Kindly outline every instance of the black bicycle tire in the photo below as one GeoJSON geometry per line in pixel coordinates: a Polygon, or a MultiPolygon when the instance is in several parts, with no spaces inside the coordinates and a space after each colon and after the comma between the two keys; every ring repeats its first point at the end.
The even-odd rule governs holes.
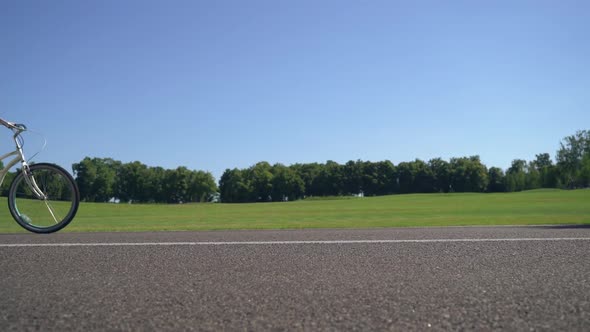
{"type": "Polygon", "coordinates": [[[70,184],[74,194],[73,206],[66,217],[62,221],[55,225],[48,227],[37,227],[23,221],[20,217],[15,206],[15,193],[17,184],[21,181],[24,176],[22,171],[16,175],[11,184],[8,197],[8,207],[11,214],[15,221],[22,227],[30,232],[39,233],[51,233],[59,231],[68,225],[74,218],[78,209],[80,201],[80,195],[78,187],[74,179],[71,174],[61,167],[57,165],[49,163],[39,163],[28,166],[33,172],[37,169],[50,169],[64,176],[70,184]]]}

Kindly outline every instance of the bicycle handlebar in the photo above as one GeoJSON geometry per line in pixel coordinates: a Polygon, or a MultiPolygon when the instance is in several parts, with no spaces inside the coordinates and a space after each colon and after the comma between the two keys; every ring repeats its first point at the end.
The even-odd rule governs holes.
{"type": "Polygon", "coordinates": [[[20,124],[14,123],[4,120],[0,118],[0,124],[8,128],[9,129],[21,131],[23,131],[27,130],[27,128],[24,124],[20,124]]]}

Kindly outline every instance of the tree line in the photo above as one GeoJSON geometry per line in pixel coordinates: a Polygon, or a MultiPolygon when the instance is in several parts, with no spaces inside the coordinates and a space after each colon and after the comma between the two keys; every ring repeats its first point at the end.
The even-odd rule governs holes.
{"type": "MultiPolygon", "coordinates": [[[[531,161],[516,159],[506,171],[497,167],[489,168],[481,162],[479,156],[452,158],[448,161],[438,158],[425,161],[419,159],[394,165],[390,160],[375,162],[356,160],[341,164],[334,161],[323,163],[300,163],[289,166],[278,164],[272,165],[264,161],[244,169],[226,169],[217,184],[211,173],[180,167],[173,169],[165,169],[161,167],[149,167],[139,162],[124,163],[108,158],[86,158],[71,166],[83,201],[94,202],[116,201],[146,203],[173,203],[218,201],[230,203],[289,201],[310,197],[353,195],[377,196],[382,195],[414,193],[479,192],[509,192],[540,188],[578,188],[590,186],[590,131],[584,130],[561,140],[555,164],[548,153],[537,154],[535,159],[531,161]]],[[[3,195],[7,195],[8,187],[15,173],[8,173],[1,189],[3,195]]]]}
{"type": "Polygon", "coordinates": [[[370,196],[413,193],[484,192],[510,192],[541,188],[577,188],[590,186],[590,131],[585,130],[564,138],[557,153],[555,165],[548,153],[537,154],[535,160],[530,161],[515,159],[506,171],[496,167],[489,168],[481,162],[479,156],[452,158],[448,161],[438,158],[425,161],[418,159],[408,162],[402,162],[396,165],[389,161],[372,162],[358,160],[340,164],[336,162],[297,164],[287,166],[280,164],[271,165],[267,162],[260,162],[246,169],[226,169],[219,182],[220,197],[222,202],[235,203],[280,201],[301,199],[305,197],[324,196],[363,195],[370,196]]]}
{"type": "Polygon", "coordinates": [[[87,157],[81,161],[73,165],[73,172],[83,201],[96,202],[104,202],[113,201],[147,203],[177,203],[210,201],[218,189],[212,174],[208,172],[190,170],[185,167],[179,167],[175,169],[165,169],[161,167],[149,167],[137,161],[129,163],[124,163],[108,158],[93,158],[87,157]]]}

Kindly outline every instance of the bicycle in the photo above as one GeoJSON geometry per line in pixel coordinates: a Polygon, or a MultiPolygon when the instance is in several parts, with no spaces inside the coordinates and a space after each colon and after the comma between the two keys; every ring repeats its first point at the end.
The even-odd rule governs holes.
{"type": "Polygon", "coordinates": [[[61,230],[71,222],[75,216],[79,207],[80,197],[77,185],[72,175],[61,167],[51,163],[33,163],[29,165],[23,151],[24,140],[21,134],[27,130],[26,125],[14,123],[0,119],[0,124],[11,130],[14,134],[13,138],[16,145],[16,150],[0,156],[0,162],[10,157],[15,156],[0,172],[0,187],[11,168],[19,163],[21,167],[12,181],[8,193],[8,206],[12,216],[18,224],[29,231],[37,233],[51,233],[61,230]]]}

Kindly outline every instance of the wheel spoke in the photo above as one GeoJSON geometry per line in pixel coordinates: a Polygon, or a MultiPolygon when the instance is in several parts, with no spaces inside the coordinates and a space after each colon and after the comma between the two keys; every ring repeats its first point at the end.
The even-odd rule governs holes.
{"type": "Polygon", "coordinates": [[[59,222],[55,216],[55,215],[51,207],[48,203],[47,200],[44,200],[45,205],[46,205],[48,210],[53,218],[53,219],[55,223],[56,224],[60,223],[59,222]]]}

